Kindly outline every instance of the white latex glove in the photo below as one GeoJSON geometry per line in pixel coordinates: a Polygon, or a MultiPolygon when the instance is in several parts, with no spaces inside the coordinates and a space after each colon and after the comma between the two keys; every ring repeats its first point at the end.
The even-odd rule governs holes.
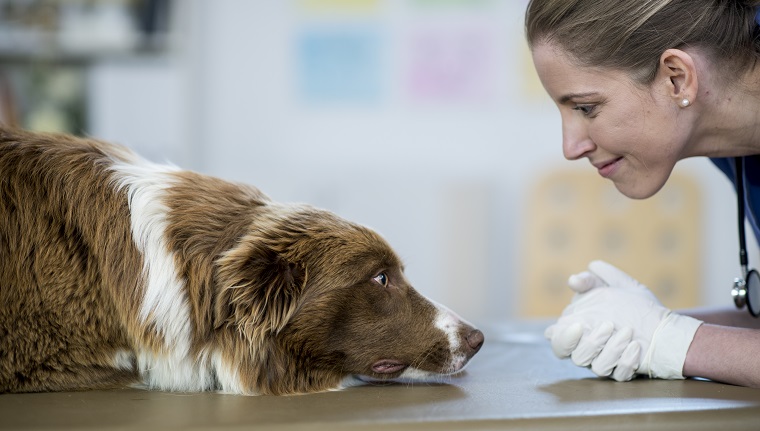
{"type": "Polygon", "coordinates": [[[666,379],[683,379],[682,370],[687,352],[696,331],[702,322],[696,319],[674,313],[662,305],[648,288],[615,267],[603,261],[592,261],[587,271],[570,277],[568,284],[577,293],[558,321],[546,330],[545,335],[551,342],[554,353],[561,358],[571,357],[576,365],[588,367],[597,375],[609,376],[618,381],[630,380],[637,374],[666,379]]]}

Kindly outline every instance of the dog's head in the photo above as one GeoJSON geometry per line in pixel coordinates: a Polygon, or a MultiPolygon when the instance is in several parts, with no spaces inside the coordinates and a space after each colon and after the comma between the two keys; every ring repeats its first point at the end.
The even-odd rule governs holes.
{"type": "Polygon", "coordinates": [[[238,392],[279,394],[314,392],[335,389],[357,381],[423,380],[459,372],[483,344],[483,334],[449,310],[428,300],[414,290],[405,277],[402,263],[388,244],[374,231],[342,219],[331,213],[306,206],[273,205],[268,206],[254,222],[248,235],[218,261],[217,281],[219,289],[215,302],[215,323],[228,363],[229,382],[238,392]]]}

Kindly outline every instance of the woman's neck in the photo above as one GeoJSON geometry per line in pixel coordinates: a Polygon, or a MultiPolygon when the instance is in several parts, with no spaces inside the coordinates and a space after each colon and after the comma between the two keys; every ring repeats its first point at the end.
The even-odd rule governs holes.
{"type": "Polygon", "coordinates": [[[696,107],[699,111],[695,124],[693,152],[695,156],[726,157],[760,155],[760,67],[756,67],[737,82],[729,85],[714,85],[714,79],[700,79],[699,101],[696,107]]]}

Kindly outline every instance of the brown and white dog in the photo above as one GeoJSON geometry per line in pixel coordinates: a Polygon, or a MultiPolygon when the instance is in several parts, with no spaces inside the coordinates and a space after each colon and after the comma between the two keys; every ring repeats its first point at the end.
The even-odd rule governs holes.
{"type": "Polygon", "coordinates": [[[78,390],[129,385],[169,391],[218,391],[241,394],[293,394],[339,389],[370,380],[428,380],[460,371],[482,345],[484,335],[447,309],[429,301],[414,290],[404,276],[402,263],[388,244],[376,232],[311,206],[275,203],[255,188],[145,161],[123,147],[83,138],[0,129],[0,392],[78,390]]]}

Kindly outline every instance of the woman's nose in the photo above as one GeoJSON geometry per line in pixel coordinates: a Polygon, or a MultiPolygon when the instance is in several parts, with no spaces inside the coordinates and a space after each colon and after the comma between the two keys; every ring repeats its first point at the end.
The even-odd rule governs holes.
{"type": "Polygon", "coordinates": [[[596,148],[595,144],[590,138],[585,124],[581,121],[565,121],[563,123],[563,153],[565,158],[569,160],[575,160],[579,159],[596,148]]]}

